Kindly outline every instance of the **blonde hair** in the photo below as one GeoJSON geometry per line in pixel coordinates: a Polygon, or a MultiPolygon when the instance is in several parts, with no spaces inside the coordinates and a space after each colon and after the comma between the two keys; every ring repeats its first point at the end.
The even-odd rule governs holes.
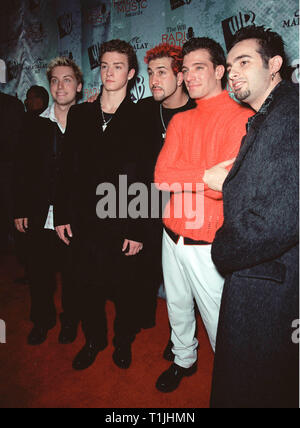
{"type": "Polygon", "coordinates": [[[47,76],[49,83],[51,80],[53,68],[61,66],[71,67],[73,70],[78,84],[83,84],[83,74],[81,70],[77,64],[71,59],[66,57],[57,57],[50,62],[47,68],[47,76]]]}

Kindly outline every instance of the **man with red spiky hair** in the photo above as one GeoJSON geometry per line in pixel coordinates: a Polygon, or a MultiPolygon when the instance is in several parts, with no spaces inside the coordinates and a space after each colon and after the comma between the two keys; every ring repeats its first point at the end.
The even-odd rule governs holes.
{"type": "MultiPolygon", "coordinates": [[[[196,103],[190,99],[183,82],[182,67],[182,48],[163,43],[146,52],[145,62],[148,66],[149,86],[153,96],[139,101],[138,106],[140,110],[141,122],[148,131],[143,142],[144,154],[144,159],[141,165],[146,175],[146,182],[150,185],[154,179],[154,170],[157,158],[163,146],[168,125],[175,114],[194,108],[196,103]]],[[[162,240],[162,214],[156,219],[151,219],[151,226],[147,219],[148,243],[144,247],[144,252],[139,255],[141,259],[140,268],[149,273],[142,288],[140,301],[145,303],[140,306],[141,328],[149,328],[155,325],[155,316],[158,290],[162,280],[161,244],[162,240]],[[150,274],[148,266],[153,266],[150,274]]],[[[172,362],[174,358],[172,351],[173,344],[170,340],[164,352],[164,358],[172,362]]]]}

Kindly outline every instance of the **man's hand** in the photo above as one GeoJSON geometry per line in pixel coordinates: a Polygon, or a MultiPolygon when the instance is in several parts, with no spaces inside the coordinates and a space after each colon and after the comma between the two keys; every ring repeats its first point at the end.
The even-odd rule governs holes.
{"type": "Polygon", "coordinates": [[[236,158],[230,160],[222,162],[221,163],[216,165],[210,169],[205,171],[205,173],[203,179],[204,183],[208,185],[209,188],[215,191],[222,192],[224,182],[229,172],[226,168],[231,165],[235,162],[236,158]]]}
{"type": "Polygon", "coordinates": [[[98,94],[96,94],[94,95],[89,97],[86,102],[89,103],[93,103],[95,100],[96,102],[96,100],[98,96],[98,94]]]}
{"type": "Polygon", "coordinates": [[[124,254],[127,256],[133,256],[138,254],[143,248],[143,244],[138,242],[133,241],[126,239],[125,238],[123,245],[122,252],[125,252],[129,245],[129,249],[128,253],[124,254]]]}
{"type": "Polygon", "coordinates": [[[65,235],[65,231],[66,231],[69,238],[72,238],[73,236],[70,224],[68,225],[58,226],[55,228],[58,235],[61,240],[67,245],[71,244],[70,243],[70,241],[65,235]]]}
{"type": "Polygon", "coordinates": [[[21,219],[16,219],[14,220],[15,226],[18,231],[22,233],[26,233],[26,232],[28,228],[28,218],[19,218],[21,219]]]}

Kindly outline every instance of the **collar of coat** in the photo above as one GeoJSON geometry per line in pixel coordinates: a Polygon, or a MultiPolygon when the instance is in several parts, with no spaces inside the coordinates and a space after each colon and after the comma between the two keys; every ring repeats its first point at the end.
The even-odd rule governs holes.
{"type": "Polygon", "coordinates": [[[273,89],[273,90],[267,98],[263,104],[258,112],[253,116],[249,118],[247,126],[247,132],[249,131],[250,127],[255,126],[257,127],[268,114],[274,104],[275,103],[281,99],[282,95],[287,92],[288,88],[292,87],[295,85],[293,83],[283,80],[273,89]]]}

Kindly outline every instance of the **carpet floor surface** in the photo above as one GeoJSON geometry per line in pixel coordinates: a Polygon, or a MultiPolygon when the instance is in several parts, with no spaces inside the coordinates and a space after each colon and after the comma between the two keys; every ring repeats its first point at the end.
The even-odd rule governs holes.
{"type": "MultiPolygon", "coordinates": [[[[129,370],[122,370],[115,366],[112,360],[113,347],[112,342],[115,311],[113,303],[108,301],[106,307],[108,322],[108,330],[109,346],[99,354],[93,366],[82,372],[75,372],[72,368],[72,361],[85,342],[81,328],[76,341],[70,345],[58,345],[58,337],[60,328],[59,324],[49,332],[48,339],[43,345],[36,347],[27,346],[27,336],[32,326],[28,320],[30,305],[28,286],[14,284],[13,279],[23,274],[13,256],[3,259],[0,268],[0,319],[6,323],[6,344],[0,344],[0,408],[105,408],[124,409],[128,408],[189,409],[208,408],[209,404],[213,363],[213,353],[199,315],[197,336],[200,344],[198,352],[198,371],[193,377],[183,379],[179,388],[171,394],[163,394],[156,390],[155,385],[158,376],[171,365],[161,357],[168,340],[169,329],[166,302],[162,299],[158,299],[156,327],[139,333],[133,345],[133,361],[129,370]]],[[[60,312],[60,287],[58,286],[56,297],[58,313],[60,312]]]]}

